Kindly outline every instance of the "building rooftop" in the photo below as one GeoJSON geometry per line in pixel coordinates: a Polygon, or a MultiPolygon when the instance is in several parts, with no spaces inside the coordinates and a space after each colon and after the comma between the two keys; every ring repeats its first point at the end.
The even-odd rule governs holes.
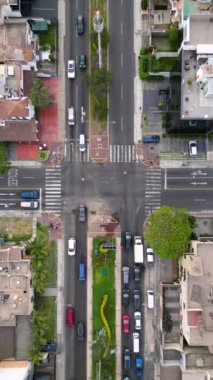
{"type": "Polygon", "coordinates": [[[2,62],[12,61],[27,62],[32,61],[34,57],[34,43],[31,38],[31,34],[30,27],[28,23],[25,19],[9,19],[7,20],[3,20],[0,25],[0,58],[2,62]]]}
{"type": "Polygon", "coordinates": [[[182,258],[181,263],[183,270],[181,281],[181,287],[182,291],[181,295],[182,299],[182,327],[184,336],[190,346],[212,346],[213,338],[213,268],[212,264],[213,254],[213,242],[208,242],[192,241],[191,245],[193,252],[190,254],[186,254],[184,258],[182,258]]]}
{"type": "Polygon", "coordinates": [[[0,249],[0,319],[0,325],[6,321],[14,320],[16,315],[30,315],[32,311],[33,303],[32,304],[33,289],[31,283],[31,279],[30,260],[23,257],[24,249],[23,247],[15,246],[0,249]]]}
{"type": "Polygon", "coordinates": [[[186,23],[184,33],[184,39],[182,45],[182,69],[181,92],[181,119],[192,120],[213,120],[213,62],[212,58],[213,52],[213,17],[209,14],[203,14],[201,15],[194,15],[189,18],[186,23]]]}

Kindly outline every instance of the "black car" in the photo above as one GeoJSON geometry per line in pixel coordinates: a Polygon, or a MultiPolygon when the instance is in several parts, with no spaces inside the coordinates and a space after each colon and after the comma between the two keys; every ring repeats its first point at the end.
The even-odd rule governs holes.
{"type": "Polygon", "coordinates": [[[140,290],[134,290],[133,294],[133,298],[134,308],[135,310],[139,310],[141,305],[141,297],[140,290]]]}
{"type": "Polygon", "coordinates": [[[84,17],[82,15],[78,15],[80,16],[77,16],[77,32],[79,35],[83,35],[85,30],[85,26],[84,17]]]}
{"type": "Polygon", "coordinates": [[[125,248],[129,250],[130,248],[131,250],[132,244],[132,236],[131,232],[125,232],[125,237],[124,241],[125,245],[125,248]]]}
{"type": "Polygon", "coordinates": [[[123,289],[122,295],[122,299],[123,305],[128,306],[129,304],[130,297],[130,293],[129,289],[123,289]]]}
{"type": "Polygon", "coordinates": [[[86,69],[87,65],[87,56],[85,54],[81,54],[79,57],[79,68],[83,70],[86,69]]]}
{"type": "Polygon", "coordinates": [[[131,368],[131,353],[129,348],[125,348],[123,354],[123,362],[124,370],[129,371],[131,368]]]}
{"type": "Polygon", "coordinates": [[[134,265],[133,273],[134,279],[135,282],[139,282],[141,279],[141,267],[137,265],[134,265]]]}
{"type": "Polygon", "coordinates": [[[77,339],[80,340],[84,340],[85,333],[84,328],[84,324],[83,322],[79,322],[77,325],[77,339]]]}
{"type": "Polygon", "coordinates": [[[80,205],[79,208],[79,222],[86,222],[86,206],[84,205],[80,205]]]}

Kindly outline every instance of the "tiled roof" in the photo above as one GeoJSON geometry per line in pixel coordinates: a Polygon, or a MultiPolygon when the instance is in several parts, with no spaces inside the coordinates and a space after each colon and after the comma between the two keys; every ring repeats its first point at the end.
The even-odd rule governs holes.
{"type": "Polygon", "coordinates": [[[35,119],[30,119],[32,120],[9,120],[5,122],[5,126],[0,126],[0,141],[17,142],[36,141],[38,140],[37,135],[36,127],[36,123],[35,119]]]}
{"type": "Polygon", "coordinates": [[[29,100],[26,96],[22,98],[16,99],[0,99],[0,119],[2,120],[6,120],[12,117],[26,117],[29,115],[29,111],[28,106],[29,100]]]}

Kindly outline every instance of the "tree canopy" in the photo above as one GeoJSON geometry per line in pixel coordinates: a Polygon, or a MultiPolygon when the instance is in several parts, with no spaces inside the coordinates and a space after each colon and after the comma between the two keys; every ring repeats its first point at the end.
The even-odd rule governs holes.
{"type": "Polygon", "coordinates": [[[0,175],[2,175],[6,173],[10,169],[11,165],[11,164],[8,160],[8,147],[7,143],[3,142],[1,142],[0,145],[0,175]]]}
{"type": "Polygon", "coordinates": [[[36,79],[34,82],[30,92],[30,98],[34,107],[38,109],[43,108],[50,106],[53,99],[53,95],[51,94],[50,89],[46,86],[44,84],[41,79],[36,79]]]}
{"type": "Polygon", "coordinates": [[[169,258],[173,259],[178,258],[185,252],[188,250],[188,247],[192,230],[193,221],[186,209],[179,209],[165,205],[161,207],[148,217],[148,221],[146,229],[144,234],[147,241],[149,245],[153,248],[154,252],[163,258],[169,258]]]}

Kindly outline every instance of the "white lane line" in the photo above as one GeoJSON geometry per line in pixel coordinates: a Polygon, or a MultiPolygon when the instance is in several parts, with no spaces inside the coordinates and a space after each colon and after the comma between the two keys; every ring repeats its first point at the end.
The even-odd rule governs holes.
{"type": "Polygon", "coordinates": [[[61,171],[61,168],[55,168],[57,169],[53,168],[46,168],[46,172],[50,172],[61,171]]]}
{"type": "Polygon", "coordinates": [[[162,192],[160,191],[145,191],[145,194],[159,194],[162,192]]]}
{"type": "Polygon", "coordinates": [[[123,67],[123,53],[121,53],[121,67],[123,67]]]}
{"type": "Polygon", "coordinates": [[[121,130],[122,132],[124,128],[123,117],[124,116],[121,116],[121,130]]]}
{"type": "Polygon", "coordinates": [[[123,99],[123,84],[121,84],[121,99],[123,99]]]}
{"type": "Polygon", "coordinates": [[[167,169],[165,169],[164,182],[164,189],[167,190],[167,169]]]}
{"type": "MultiPolygon", "coordinates": [[[[123,35],[123,22],[121,20],[121,35],[123,35]]],[[[122,1],[121,2],[122,4],[122,1]]]]}
{"type": "Polygon", "coordinates": [[[47,195],[46,194],[45,199],[51,198],[55,198],[53,199],[57,198],[61,198],[61,195],[49,194],[51,195],[47,195]]]}
{"type": "Polygon", "coordinates": [[[112,145],[110,145],[110,162],[112,162],[112,145]]]}

